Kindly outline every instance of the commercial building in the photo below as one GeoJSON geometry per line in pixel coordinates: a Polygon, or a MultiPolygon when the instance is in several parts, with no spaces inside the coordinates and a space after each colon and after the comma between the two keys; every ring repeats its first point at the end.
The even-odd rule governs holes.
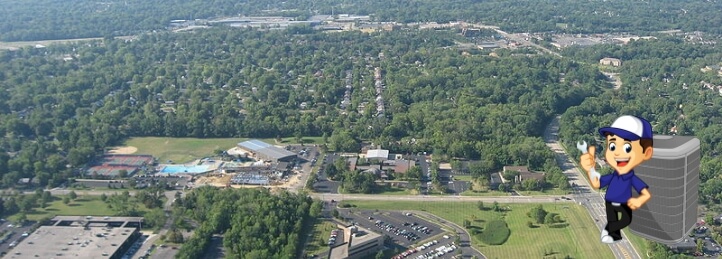
{"type": "Polygon", "coordinates": [[[700,145],[699,139],[687,136],[677,136],[655,135],[654,138],[652,159],[636,167],[634,171],[649,187],[652,198],[643,206],[634,212],[634,218],[629,227],[631,231],[645,238],[669,245],[676,244],[683,241],[693,229],[697,220],[698,193],[699,189],[700,145]]]}
{"type": "Polygon", "coordinates": [[[275,162],[282,161],[291,161],[297,157],[297,154],[264,142],[256,139],[254,139],[238,143],[238,147],[243,150],[249,153],[255,159],[259,160],[275,162]]]}
{"type": "Polygon", "coordinates": [[[371,149],[367,151],[366,156],[367,159],[374,159],[385,160],[389,159],[389,150],[379,149],[371,149]]]}
{"type": "Polygon", "coordinates": [[[599,63],[602,65],[607,65],[615,67],[621,66],[622,65],[622,61],[619,59],[615,58],[611,58],[607,57],[608,58],[604,58],[600,59],[599,63]]]}
{"type": "Polygon", "coordinates": [[[503,182],[504,181],[503,174],[509,172],[517,172],[520,174],[514,177],[514,182],[520,183],[528,179],[543,180],[545,173],[541,172],[534,172],[529,170],[527,166],[504,166],[503,171],[499,173],[503,182]]]}
{"type": "Polygon", "coordinates": [[[75,216],[57,217],[50,221],[50,226],[42,226],[28,236],[7,254],[4,258],[107,258],[114,259],[123,257],[141,235],[139,229],[143,218],[117,217],[107,217],[99,218],[75,216]]]}
{"type": "Polygon", "coordinates": [[[329,253],[329,259],[347,259],[366,258],[374,256],[378,251],[382,249],[384,240],[383,236],[379,234],[358,226],[343,227],[343,231],[344,242],[338,246],[332,247],[329,253]]]}

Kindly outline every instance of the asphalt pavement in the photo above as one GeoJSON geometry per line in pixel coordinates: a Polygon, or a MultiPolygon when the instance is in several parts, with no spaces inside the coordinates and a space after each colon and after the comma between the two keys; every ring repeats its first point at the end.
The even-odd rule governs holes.
{"type": "Polygon", "coordinates": [[[33,221],[27,222],[21,226],[19,226],[8,221],[2,221],[0,227],[0,232],[7,233],[12,232],[7,240],[0,244],[0,257],[8,253],[11,249],[10,244],[17,244],[21,242],[25,237],[21,236],[26,232],[29,232],[32,226],[35,222],[33,221]]]}
{"type": "MultiPolygon", "coordinates": [[[[560,197],[557,195],[535,196],[430,196],[408,195],[385,195],[363,194],[340,194],[314,193],[310,196],[326,201],[336,200],[334,201],[350,200],[372,200],[395,201],[410,201],[433,202],[439,201],[456,202],[474,202],[476,201],[506,203],[554,203],[556,198],[560,197]]],[[[556,201],[559,202],[572,202],[570,201],[556,201]]]]}

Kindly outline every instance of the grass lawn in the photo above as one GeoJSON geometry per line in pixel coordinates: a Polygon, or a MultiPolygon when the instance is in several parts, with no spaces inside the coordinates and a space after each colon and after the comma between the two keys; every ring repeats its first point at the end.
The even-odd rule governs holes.
{"type": "MultiPolygon", "coordinates": [[[[184,163],[212,155],[216,149],[226,150],[234,147],[240,142],[247,140],[249,138],[210,138],[206,139],[194,138],[145,137],[136,137],[126,141],[124,145],[138,148],[137,154],[145,154],[152,155],[157,158],[160,163],[164,163],[170,160],[176,163],[184,163]]],[[[283,144],[298,144],[294,137],[284,138],[281,143],[276,143],[275,139],[260,139],[265,142],[276,145],[283,144]]],[[[322,137],[305,137],[301,140],[307,144],[323,144],[322,137]]]]}
{"type": "Polygon", "coordinates": [[[454,174],[453,177],[454,181],[467,181],[472,182],[473,180],[472,176],[469,174],[464,175],[460,175],[454,174]]]}
{"type": "Polygon", "coordinates": [[[628,238],[630,242],[642,258],[647,258],[646,253],[648,250],[646,239],[637,235],[633,233],[627,229],[626,229],[622,231],[624,232],[624,233],[628,238]]]}
{"type": "MultiPolygon", "coordinates": [[[[557,205],[551,204],[544,204],[544,209],[550,212],[558,213],[569,225],[564,228],[549,228],[545,224],[532,229],[527,226],[527,222],[531,220],[526,214],[535,204],[501,204],[502,207],[507,207],[511,210],[507,212],[505,217],[501,213],[488,210],[482,211],[478,209],[476,202],[456,202],[452,203],[436,202],[413,202],[357,201],[344,201],[357,206],[360,209],[399,210],[419,210],[429,212],[451,221],[461,226],[465,219],[471,222],[472,226],[483,227],[488,220],[504,218],[511,231],[510,237],[503,245],[491,246],[482,243],[475,237],[472,242],[487,258],[545,258],[545,252],[552,252],[557,259],[569,255],[573,258],[614,258],[610,249],[598,241],[598,231],[590,217],[586,216],[586,212],[581,206],[574,204],[557,205]]],[[[484,206],[490,207],[491,203],[484,206]]]]}
{"type": "Polygon", "coordinates": [[[140,137],[138,138],[132,138],[126,141],[125,145],[138,148],[137,154],[147,154],[158,158],[159,163],[164,163],[170,160],[176,163],[183,163],[188,162],[205,157],[213,155],[213,150],[220,149],[226,150],[236,146],[236,144],[245,140],[240,138],[219,138],[209,139],[187,138],[150,137],[140,137]]]}
{"type": "MultiPolygon", "coordinates": [[[[91,216],[111,216],[115,215],[115,211],[111,210],[106,203],[101,200],[99,196],[84,196],[79,194],[77,199],[66,205],[62,202],[62,198],[56,196],[52,202],[50,202],[46,208],[36,208],[26,214],[28,220],[38,220],[44,217],[53,215],[58,216],[70,215],[91,216]]],[[[139,204],[138,209],[141,213],[148,211],[143,204],[139,204]]],[[[11,220],[15,220],[17,218],[18,214],[7,217],[11,220]]]]}
{"type": "MultiPolygon", "coordinates": [[[[30,220],[38,220],[46,216],[55,215],[75,215],[94,216],[114,215],[114,212],[102,201],[98,198],[94,197],[85,197],[79,196],[76,200],[66,205],[63,203],[61,198],[55,197],[54,201],[50,202],[46,208],[36,208],[27,214],[27,218],[30,220]]],[[[9,218],[14,219],[17,215],[17,214],[9,218]]]]}
{"type": "Polygon", "coordinates": [[[544,195],[566,195],[570,193],[570,191],[567,191],[556,188],[552,189],[551,189],[543,191],[519,191],[517,192],[521,195],[527,196],[544,195]]]}
{"type": "Polygon", "coordinates": [[[510,196],[510,193],[506,192],[503,192],[495,190],[478,191],[472,190],[467,190],[461,193],[462,196],[510,196]]]}
{"type": "Polygon", "coordinates": [[[385,186],[387,187],[379,188],[381,190],[375,194],[386,195],[418,195],[418,191],[404,188],[395,187],[391,187],[385,186]]]}
{"type": "Polygon", "coordinates": [[[336,228],[335,224],[328,220],[320,219],[316,219],[316,221],[310,234],[309,234],[311,239],[308,242],[305,251],[306,255],[311,254],[317,255],[323,252],[328,250],[328,239],[332,229],[336,228]]]}

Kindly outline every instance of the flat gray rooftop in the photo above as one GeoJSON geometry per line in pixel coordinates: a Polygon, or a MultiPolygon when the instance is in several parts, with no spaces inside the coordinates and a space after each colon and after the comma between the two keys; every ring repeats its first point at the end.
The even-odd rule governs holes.
{"type": "Polygon", "coordinates": [[[115,228],[93,227],[86,229],[82,227],[72,227],[42,226],[21,242],[4,257],[7,258],[103,258],[109,258],[129,238],[136,228],[115,228]]]}
{"type": "Polygon", "coordinates": [[[52,221],[79,221],[102,222],[138,222],[143,220],[143,217],[115,217],[93,216],[57,216],[52,219],[52,221]]]}
{"type": "Polygon", "coordinates": [[[357,226],[358,234],[356,237],[352,237],[351,242],[351,247],[352,247],[365,243],[370,240],[381,236],[381,235],[368,229],[360,227],[357,226]]]}
{"type": "Polygon", "coordinates": [[[244,142],[238,143],[238,146],[246,150],[257,153],[276,159],[276,160],[288,157],[294,156],[297,154],[284,149],[283,149],[256,139],[252,139],[244,142]]]}

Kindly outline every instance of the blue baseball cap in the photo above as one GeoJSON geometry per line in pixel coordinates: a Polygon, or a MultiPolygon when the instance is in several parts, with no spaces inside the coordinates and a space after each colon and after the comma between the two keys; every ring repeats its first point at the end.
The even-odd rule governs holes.
{"type": "Polygon", "coordinates": [[[652,125],[645,119],[634,116],[624,115],[617,118],[611,126],[602,128],[599,129],[599,133],[604,136],[608,133],[613,134],[627,140],[633,141],[641,139],[653,139],[652,125]]]}

